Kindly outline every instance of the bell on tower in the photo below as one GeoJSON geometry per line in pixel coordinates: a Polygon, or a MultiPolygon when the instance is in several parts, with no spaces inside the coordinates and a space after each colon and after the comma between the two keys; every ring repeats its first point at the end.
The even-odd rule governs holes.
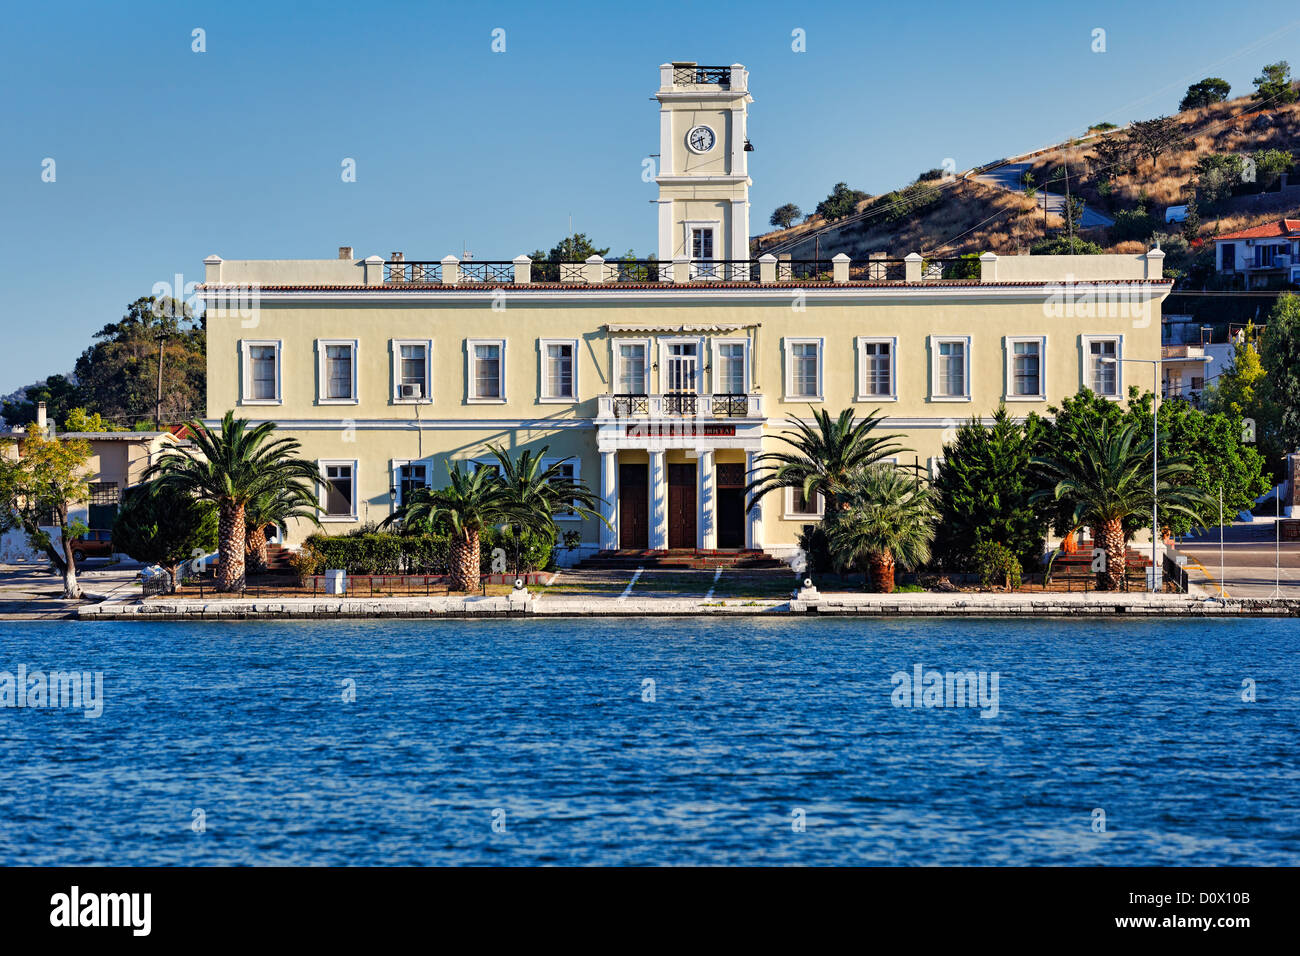
{"type": "Polygon", "coordinates": [[[674,62],[660,66],[660,87],[655,95],[660,105],[660,155],[658,211],[658,256],[661,261],[686,260],[703,264],[692,268],[693,277],[709,277],[718,273],[705,263],[749,259],[749,178],[747,170],[747,105],[753,101],[748,91],[748,73],[740,63],[727,66],[703,66],[693,62],[674,62]]]}

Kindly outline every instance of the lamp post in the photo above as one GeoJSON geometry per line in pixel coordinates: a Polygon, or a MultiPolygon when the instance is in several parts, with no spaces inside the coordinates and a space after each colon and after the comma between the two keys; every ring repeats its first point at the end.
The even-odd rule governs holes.
{"type": "Polygon", "coordinates": [[[1160,360],[1105,357],[1100,359],[1101,363],[1117,365],[1122,362],[1145,364],[1151,364],[1153,369],[1153,404],[1152,408],[1153,420],[1153,488],[1152,519],[1152,558],[1151,589],[1152,593],[1157,593],[1159,573],[1157,562],[1157,546],[1159,539],[1158,516],[1158,414],[1159,384],[1158,380],[1159,374],[1160,360]]]}

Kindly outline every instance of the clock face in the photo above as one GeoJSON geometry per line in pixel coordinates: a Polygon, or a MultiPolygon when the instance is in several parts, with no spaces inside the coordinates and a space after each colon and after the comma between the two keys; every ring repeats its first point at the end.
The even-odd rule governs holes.
{"type": "Polygon", "coordinates": [[[713,148],[716,138],[712,129],[708,126],[700,125],[692,128],[687,135],[687,146],[696,153],[706,153],[713,148]]]}

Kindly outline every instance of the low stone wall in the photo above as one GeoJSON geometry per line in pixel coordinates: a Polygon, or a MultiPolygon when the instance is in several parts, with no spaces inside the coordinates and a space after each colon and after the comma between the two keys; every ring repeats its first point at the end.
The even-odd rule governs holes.
{"type": "Polygon", "coordinates": [[[804,615],[900,617],[1155,617],[1190,618],[1257,616],[1300,616],[1300,600],[1209,600],[1186,595],[1101,595],[1095,593],[1042,596],[987,594],[828,594],[787,600],[732,600],[707,602],[699,598],[649,598],[638,600],[611,598],[491,596],[360,598],[335,598],[108,601],[78,608],[77,618],[90,621],[201,621],[277,619],[458,618],[540,616],[553,617],[611,616],[615,617],[776,615],[794,618],[804,615]]]}

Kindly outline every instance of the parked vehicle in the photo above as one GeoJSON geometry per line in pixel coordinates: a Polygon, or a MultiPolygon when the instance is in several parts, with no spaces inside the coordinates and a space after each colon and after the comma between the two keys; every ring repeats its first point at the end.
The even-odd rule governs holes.
{"type": "Polygon", "coordinates": [[[73,540],[74,548],[73,557],[79,563],[89,557],[109,557],[113,554],[112,535],[111,530],[91,530],[73,540]]]}

